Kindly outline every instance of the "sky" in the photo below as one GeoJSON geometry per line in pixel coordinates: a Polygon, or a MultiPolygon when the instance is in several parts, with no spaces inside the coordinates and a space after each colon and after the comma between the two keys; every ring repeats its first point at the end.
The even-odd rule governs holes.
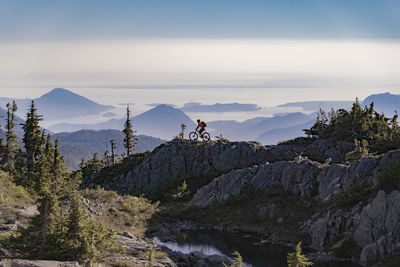
{"type": "Polygon", "coordinates": [[[37,97],[55,87],[63,87],[105,104],[136,103],[139,112],[147,108],[149,103],[170,103],[178,105],[193,101],[206,104],[235,102],[256,104],[262,107],[268,107],[288,102],[312,100],[352,100],[356,97],[363,98],[372,93],[387,92],[400,94],[400,0],[302,0],[263,1],[213,0],[157,0],[135,1],[69,0],[61,1],[0,0],[0,96],[13,97],[37,97]]]}

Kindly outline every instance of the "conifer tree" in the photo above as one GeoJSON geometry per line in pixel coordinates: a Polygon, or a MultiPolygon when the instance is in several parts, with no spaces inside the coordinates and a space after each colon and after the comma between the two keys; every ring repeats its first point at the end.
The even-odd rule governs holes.
{"type": "Polygon", "coordinates": [[[137,131],[133,131],[132,128],[132,124],[130,118],[130,114],[129,105],[127,108],[127,118],[124,127],[123,132],[125,136],[123,142],[124,140],[124,145],[127,151],[127,156],[129,157],[132,152],[133,152],[134,148],[137,143],[137,139],[135,135],[133,134],[137,131]]]}
{"type": "Polygon", "coordinates": [[[296,249],[296,251],[287,255],[287,259],[288,267],[302,267],[311,266],[313,263],[309,261],[307,257],[305,257],[302,253],[301,244],[302,242],[301,241],[297,244],[296,249]]]}
{"type": "Polygon", "coordinates": [[[113,138],[111,141],[110,139],[111,151],[111,160],[112,164],[115,164],[115,156],[116,158],[115,152],[116,146],[115,141],[113,138]]]}
{"type": "Polygon", "coordinates": [[[41,134],[39,123],[42,119],[42,116],[37,114],[37,110],[35,106],[34,101],[32,100],[30,108],[27,114],[26,120],[23,125],[24,133],[23,140],[25,151],[26,165],[27,171],[26,169],[26,174],[27,178],[32,177],[36,171],[37,173],[37,164],[40,157],[40,149],[43,143],[43,138],[41,134]]]}
{"type": "Polygon", "coordinates": [[[116,234],[112,231],[110,232],[105,230],[103,226],[88,219],[81,206],[81,202],[77,193],[73,198],[70,212],[67,221],[67,230],[66,239],[64,247],[67,258],[85,262],[91,267],[95,261],[117,253],[122,252],[122,248],[115,244],[116,234]]]}
{"type": "Polygon", "coordinates": [[[55,141],[53,157],[51,162],[52,162],[51,168],[50,168],[53,179],[54,190],[57,190],[58,186],[62,184],[63,184],[65,174],[64,159],[63,155],[61,153],[59,145],[59,140],[58,137],[55,141]]]}
{"type": "Polygon", "coordinates": [[[6,137],[6,143],[3,154],[3,165],[4,163],[6,169],[12,172],[15,168],[15,159],[18,149],[18,138],[14,131],[15,123],[15,113],[17,110],[17,106],[14,100],[11,106],[10,102],[6,105],[7,109],[6,128],[5,139],[6,137]]]}

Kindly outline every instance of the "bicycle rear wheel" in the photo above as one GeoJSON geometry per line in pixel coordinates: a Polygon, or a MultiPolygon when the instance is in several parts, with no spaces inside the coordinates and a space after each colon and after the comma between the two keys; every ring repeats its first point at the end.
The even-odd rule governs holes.
{"type": "Polygon", "coordinates": [[[202,138],[204,142],[208,142],[210,139],[210,134],[208,132],[204,132],[203,135],[203,137],[202,138]]]}
{"type": "Polygon", "coordinates": [[[191,132],[189,135],[189,139],[195,141],[198,139],[198,134],[195,132],[191,132]]]}

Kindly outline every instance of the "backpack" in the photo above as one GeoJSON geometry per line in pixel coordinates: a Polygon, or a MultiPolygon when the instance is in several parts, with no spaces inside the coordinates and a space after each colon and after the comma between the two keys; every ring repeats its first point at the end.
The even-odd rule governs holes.
{"type": "Polygon", "coordinates": [[[204,127],[208,126],[207,125],[204,121],[201,122],[203,126],[204,127]]]}

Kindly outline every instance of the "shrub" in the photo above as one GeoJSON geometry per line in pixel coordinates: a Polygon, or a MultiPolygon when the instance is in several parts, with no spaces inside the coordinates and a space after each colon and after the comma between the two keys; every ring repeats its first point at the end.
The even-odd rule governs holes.
{"type": "Polygon", "coordinates": [[[383,190],[387,193],[390,193],[391,191],[400,189],[400,160],[398,160],[398,161],[392,164],[388,165],[381,171],[379,173],[377,177],[378,187],[379,190],[383,190]]]}
{"type": "Polygon", "coordinates": [[[301,244],[302,242],[301,241],[297,244],[296,249],[296,251],[287,255],[287,262],[289,267],[304,267],[313,265],[313,263],[309,261],[307,257],[305,257],[302,253],[301,244]]]}
{"type": "Polygon", "coordinates": [[[341,192],[335,195],[333,199],[333,203],[335,208],[340,209],[338,208],[343,208],[345,209],[350,208],[356,205],[357,203],[362,202],[368,199],[372,192],[372,190],[363,185],[359,183],[357,183],[347,190],[341,192]]]}
{"type": "Polygon", "coordinates": [[[348,163],[353,163],[358,161],[367,156],[368,156],[369,152],[368,151],[368,143],[366,140],[362,140],[361,142],[356,139],[354,141],[354,146],[355,146],[354,150],[347,153],[345,157],[346,161],[350,162],[348,163]]]}

